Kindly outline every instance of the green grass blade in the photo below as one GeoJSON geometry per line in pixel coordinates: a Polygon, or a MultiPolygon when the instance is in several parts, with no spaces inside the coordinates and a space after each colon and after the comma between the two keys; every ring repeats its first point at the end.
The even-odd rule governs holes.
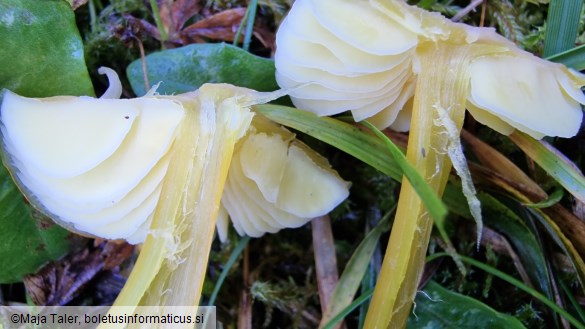
{"type": "Polygon", "coordinates": [[[353,156],[398,181],[402,180],[402,170],[390,155],[383,142],[378,138],[361,130],[356,126],[328,117],[320,117],[312,113],[285,106],[267,104],[254,106],[255,111],[265,116],[275,122],[299,131],[318,139],[339,149],[353,156]]]}
{"type": "Polygon", "coordinates": [[[233,46],[237,46],[240,40],[242,31],[243,30],[243,26],[245,26],[241,23],[246,20],[246,22],[250,11],[250,7],[248,7],[239,25],[237,30],[232,44],[233,46]]]}
{"type": "MultiPolygon", "coordinates": [[[[438,196],[428,185],[416,170],[408,162],[402,151],[383,134],[374,127],[377,138],[368,134],[357,127],[332,118],[320,117],[312,113],[284,106],[267,104],[254,106],[255,111],[282,125],[298,130],[333,146],[361,160],[400,182],[403,172],[431,214],[433,218],[440,219],[447,215],[447,209],[438,196]]],[[[363,121],[371,129],[372,125],[363,121]]]]}
{"type": "Polygon", "coordinates": [[[574,295],[574,294],[564,281],[562,280],[563,279],[559,280],[560,285],[567,298],[575,309],[581,320],[581,321],[585,322],[585,312],[574,295]]]}
{"type": "Polygon", "coordinates": [[[158,4],[156,0],[150,0],[149,2],[151,6],[151,8],[153,12],[153,16],[158,30],[160,35],[161,48],[164,49],[165,47],[164,43],[168,38],[168,36],[160,15],[160,10],[158,4]]]}
{"type": "Polygon", "coordinates": [[[257,7],[257,0],[251,0],[247,10],[247,22],[246,29],[244,37],[243,46],[242,48],[248,51],[253,33],[254,24],[256,15],[257,7]]]}
{"type": "Polygon", "coordinates": [[[559,188],[554,191],[547,199],[537,203],[523,203],[523,206],[524,205],[531,208],[540,208],[538,209],[550,207],[559,202],[560,202],[564,195],[564,190],[559,187],[559,188]]]}
{"type": "Polygon", "coordinates": [[[250,236],[243,236],[238,242],[227,261],[223,268],[222,272],[218,278],[208,302],[208,306],[213,306],[217,297],[218,293],[230,270],[233,266],[237,259],[248,244],[250,240],[250,236]]]}
{"type": "MultiPolygon", "coordinates": [[[[563,317],[575,327],[581,329],[585,329],[585,325],[580,322],[564,309],[560,307],[553,301],[549,299],[544,295],[515,278],[495,268],[469,257],[459,255],[461,260],[490,274],[513,285],[519,289],[529,294],[563,317]]],[[[428,262],[441,257],[450,256],[446,253],[438,253],[432,255],[427,258],[428,262]]]]}
{"type": "MultiPolygon", "coordinates": [[[[378,243],[380,236],[390,228],[389,219],[392,212],[386,214],[380,221],[365,237],[356,249],[347,263],[343,272],[333,292],[329,306],[320,323],[329,323],[350,304],[361,283],[365,273],[369,265],[372,256],[378,243]]],[[[338,320],[341,321],[343,317],[338,320]]]]}
{"type": "Polygon", "coordinates": [[[566,66],[578,71],[585,70],[585,45],[582,45],[563,52],[557,53],[547,58],[548,60],[566,65],[566,66]]]}
{"type": "Polygon", "coordinates": [[[571,264],[574,268],[580,283],[581,290],[585,292],[585,263],[581,256],[570,239],[566,236],[558,225],[549,216],[539,209],[527,208],[529,212],[542,226],[550,236],[557,244],[569,259],[571,264]]]}
{"type": "Polygon", "coordinates": [[[545,142],[536,140],[520,132],[517,131],[509,136],[511,140],[550,175],[574,196],[574,197],[585,203],[585,177],[575,168],[573,163],[550,145],[545,142]]]}
{"type": "Polygon", "coordinates": [[[583,0],[551,0],[547,16],[547,25],[544,43],[544,51],[543,56],[546,57],[574,48],[578,30],[581,11],[583,4],[583,0]]]}
{"type": "Polygon", "coordinates": [[[338,314],[334,317],[325,325],[320,329],[330,329],[334,328],[336,324],[344,318],[355,309],[368,300],[372,296],[374,289],[370,289],[352,302],[350,305],[345,308],[338,314]]]}
{"type": "Polygon", "coordinates": [[[520,210],[521,217],[505,202],[483,191],[479,196],[486,221],[486,225],[506,237],[519,259],[529,278],[532,285],[536,287],[549,298],[554,298],[554,291],[551,285],[551,278],[548,271],[550,264],[537,237],[527,224],[530,220],[524,210],[520,210]]]}
{"type": "Polygon", "coordinates": [[[405,155],[400,150],[391,140],[372,124],[366,121],[360,122],[374,132],[385,144],[395,161],[400,167],[412,186],[435,221],[440,220],[445,217],[447,213],[447,209],[439,197],[418,172],[408,161],[405,155]]]}

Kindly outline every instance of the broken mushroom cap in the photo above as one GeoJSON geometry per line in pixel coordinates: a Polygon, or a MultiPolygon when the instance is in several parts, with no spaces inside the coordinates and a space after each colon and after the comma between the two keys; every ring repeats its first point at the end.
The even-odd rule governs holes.
{"type": "MultiPolygon", "coordinates": [[[[195,92],[174,96],[157,96],[155,87],[146,96],[133,99],[120,99],[121,86],[115,71],[103,68],[100,72],[107,74],[111,85],[102,98],[63,96],[36,99],[23,97],[9,91],[5,92],[0,110],[3,159],[14,179],[33,205],[69,229],[89,235],[112,239],[122,238],[131,243],[142,243],[148,234],[153,215],[159,201],[171,158],[173,143],[179,133],[186,111],[197,111],[204,106],[214,106],[216,111],[221,111],[223,106],[238,106],[243,108],[281,96],[282,92],[262,93],[229,85],[205,85],[195,92]]],[[[298,227],[313,217],[326,214],[347,196],[347,186],[314,151],[294,140],[294,136],[270,122],[263,122],[269,129],[253,128],[240,144],[228,175],[226,209],[239,233],[256,236],[288,227],[298,227]],[[277,153],[271,149],[273,145],[279,148],[277,153]]],[[[225,124],[250,124],[253,113],[245,110],[242,115],[249,116],[225,124]]],[[[222,234],[227,228],[225,221],[217,221],[222,234]]],[[[188,127],[188,129],[205,129],[205,127],[188,127]]]]}
{"type": "Polygon", "coordinates": [[[400,1],[358,0],[297,0],[277,31],[275,60],[277,81],[282,88],[302,86],[291,91],[291,99],[298,108],[311,111],[319,115],[330,115],[350,110],[356,121],[368,120],[380,128],[390,127],[399,131],[409,130],[410,108],[409,100],[413,97],[418,68],[418,48],[423,44],[444,42],[459,46],[476,45],[491,47],[491,53],[479,55],[471,61],[467,106],[471,114],[479,121],[504,134],[510,134],[515,128],[539,139],[545,135],[568,137],[576,135],[582,120],[581,104],[585,104],[585,98],[580,89],[585,83],[585,76],[561,65],[545,61],[517,48],[513,43],[498,35],[490,28],[479,28],[451,22],[439,14],[428,12],[400,1]]]}
{"type": "MultiPolygon", "coordinates": [[[[327,214],[348,197],[349,184],[341,179],[336,172],[332,170],[327,160],[301,142],[295,139],[295,135],[258,114],[254,118],[249,132],[236,146],[222,198],[222,203],[230,217],[238,234],[258,237],[267,232],[273,233],[285,228],[295,228],[303,225],[313,218],[327,214]]],[[[227,219],[221,216],[218,220],[218,234],[224,241],[227,233],[227,219]]]]}

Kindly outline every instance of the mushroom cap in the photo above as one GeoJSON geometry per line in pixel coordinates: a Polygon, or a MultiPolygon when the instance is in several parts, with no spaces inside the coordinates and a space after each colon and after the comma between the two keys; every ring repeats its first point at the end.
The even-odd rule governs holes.
{"type": "MultiPolygon", "coordinates": [[[[228,214],[239,234],[258,236],[285,228],[299,227],[314,217],[325,215],[348,196],[348,185],[330,167],[326,160],[295,139],[292,133],[261,117],[254,119],[253,128],[244,136],[253,115],[247,110],[250,106],[280,97],[285,92],[262,93],[225,84],[203,85],[198,91],[174,96],[160,96],[155,93],[155,88],[142,97],[133,99],[117,99],[121,93],[121,86],[114,71],[105,68],[100,71],[108,75],[112,85],[101,98],[63,96],[37,99],[23,97],[9,91],[5,93],[0,108],[3,160],[20,188],[35,207],[69,229],[85,234],[110,239],[125,239],[131,243],[142,243],[149,232],[153,214],[162,196],[162,187],[171,161],[181,161],[173,155],[173,145],[179,134],[187,111],[201,111],[211,119],[217,117],[213,114],[235,106],[246,111],[220,116],[217,124],[238,133],[238,143],[229,170],[217,224],[220,237],[226,237],[228,214]]],[[[202,125],[189,128],[204,134],[208,128],[202,125]]]]}
{"type": "Polygon", "coordinates": [[[412,60],[418,40],[416,33],[400,26],[399,22],[389,19],[381,12],[371,6],[365,6],[358,1],[319,1],[297,0],[279,28],[276,39],[277,49],[275,56],[276,78],[280,86],[286,89],[306,84],[291,91],[291,98],[296,107],[314,112],[320,115],[330,115],[350,110],[356,121],[370,118],[379,112],[383,122],[393,122],[404,104],[412,95],[413,88],[406,88],[413,80],[412,60]]]}
{"type": "Polygon", "coordinates": [[[82,232],[106,238],[123,238],[134,243],[142,241],[147,233],[137,229],[148,221],[158,201],[162,182],[170,159],[168,154],[185,111],[181,104],[170,99],[147,97],[132,99],[99,99],[88,97],[69,97],[63,96],[38,99],[26,98],[7,91],[4,96],[0,114],[4,161],[21,189],[27,196],[33,205],[67,227],[82,232]]]}
{"type": "MultiPolygon", "coordinates": [[[[230,217],[238,234],[258,237],[268,232],[273,233],[285,228],[294,228],[302,226],[313,218],[327,214],[349,195],[349,184],[341,179],[325,159],[300,141],[295,140],[294,134],[260,116],[255,116],[252,122],[252,128],[236,147],[230,167],[222,199],[222,203],[230,217]]],[[[218,223],[218,231],[221,237],[225,237],[227,228],[218,223]]]]}
{"type": "Polygon", "coordinates": [[[350,110],[356,121],[368,120],[380,128],[392,127],[402,132],[409,129],[410,98],[414,95],[419,60],[417,48],[420,44],[444,42],[460,45],[482,44],[495,49],[492,53],[481,55],[474,59],[469,67],[470,78],[467,106],[471,114],[479,121],[504,134],[508,134],[517,129],[537,138],[548,136],[570,137],[576,135],[582,120],[581,104],[585,104],[585,97],[580,89],[585,83],[585,76],[559,65],[545,61],[517,48],[514,44],[497,34],[490,28],[479,28],[451,22],[439,14],[428,12],[400,1],[356,0],[297,0],[277,32],[275,61],[277,81],[282,88],[295,88],[290,95],[296,107],[322,115],[331,115],[350,110]]]}
{"type": "Polygon", "coordinates": [[[471,114],[479,121],[504,134],[508,134],[515,129],[522,131],[537,139],[548,136],[572,137],[577,133],[580,127],[583,115],[580,104],[585,104],[585,97],[578,87],[579,74],[574,73],[560,65],[543,61],[533,56],[518,56],[508,53],[484,56],[475,59],[471,64],[470,91],[468,97],[468,108],[471,114]]]}

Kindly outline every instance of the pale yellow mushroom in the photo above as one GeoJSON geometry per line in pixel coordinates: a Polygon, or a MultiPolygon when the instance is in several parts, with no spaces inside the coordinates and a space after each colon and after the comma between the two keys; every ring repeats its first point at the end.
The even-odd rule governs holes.
{"type": "MultiPolygon", "coordinates": [[[[569,137],[576,135],[582,119],[581,104],[585,104],[585,98],[580,90],[585,83],[585,76],[558,64],[550,63],[521,50],[489,28],[478,28],[451,22],[442,16],[409,6],[401,1],[357,0],[297,0],[277,32],[277,50],[275,55],[277,80],[284,89],[306,84],[290,93],[293,102],[298,108],[311,111],[319,115],[330,115],[350,110],[356,121],[367,119],[380,128],[391,126],[414,91],[411,87],[419,74],[421,49],[430,44],[443,43],[457,45],[484,45],[487,50],[470,61],[467,107],[472,115],[479,121],[504,134],[510,134],[515,128],[534,137],[553,136],[569,137]]],[[[404,124],[400,124],[399,130],[405,130],[404,124]]]]}
{"type": "MultiPolygon", "coordinates": [[[[277,32],[275,61],[277,81],[282,88],[296,88],[289,94],[296,107],[324,116],[350,111],[356,121],[367,120],[379,128],[389,127],[401,131],[410,130],[407,157],[410,163],[438,194],[442,195],[452,164],[461,178],[463,192],[467,199],[471,213],[477,224],[477,238],[479,243],[482,230],[481,211],[459,139],[466,108],[476,120],[504,134],[518,130],[537,139],[547,136],[571,137],[579,131],[583,115],[580,104],[585,104],[585,97],[580,89],[585,83],[585,76],[558,64],[548,62],[520,49],[490,28],[478,28],[452,22],[437,13],[431,13],[398,0],[296,0],[277,32]]],[[[404,327],[421,275],[433,221],[429,214],[410,184],[403,184],[388,247],[364,327],[369,328],[404,327]]]]}
{"type": "MultiPolygon", "coordinates": [[[[241,235],[245,234],[254,237],[260,236],[267,232],[275,232],[284,228],[295,228],[303,225],[311,219],[331,211],[348,196],[348,185],[330,167],[327,160],[300,142],[295,140],[294,134],[262,117],[258,116],[253,119],[250,131],[238,144],[234,153],[222,200],[224,206],[232,221],[237,232],[241,235]]],[[[218,230],[220,237],[226,236],[226,228],[223,224],[218,230]]]]}
{"type": "Polygon", "coordinates": [[[135,236],[136,231],[151,215],[160,195],[162,182],[169,164],[168,153],[176,136],[178,127],[184,115],[183,105],[171,99],[146,97],[129,100],[63,96],[40,99],[25,98],[6,91],[2,104],[1,113],[4,158],[14,177],[33,205],[49,214],[53,218],[66,226],[85,233],[111,239],[124,238],[133,243],[142,242],[146,236],[144,231],[135,236]]]}
{"type": "Polygon", "coordinates": [[[102,68],[111,81],[111,86],[102,98],[60,96],[38,99],[27,98],[6,91],[0,110],[3,159],[14,179],[33,205],[69,229],[86,234],[111,239],[125,239],[131,243],[145,243],[127,283],[115,302],[115,306],[159,305],[160,314],[171,314],[175,305],[193,306],[198,304],[216,221],[220,238],[226,239],[229,215],[238,233],[256,236],[286,228],[299,227],[313,218],[329,212],[348,196],[348,185],[331,168],[325,159],[295,139],[293,134],[251,112],[251,106],[283,96],[284,92],[261,93],[225,84],[205,84],[198,91],[172,96],[157,95],[154,88],[141,98],[119,99],[122,88],[114,71],[102,68]]]}
{"type": "MultiPolygon", "coordinates": [[[[120,100],[121,86],[116,74],[111,69],[101,68],[111,80],[111,86],[101,98],[63,96],[40,99],[25,98],[8,91],[4,96],[1,112],[2,130],[5,161],[22,189],[35,206],[69,228],[91,235],[112,239],[124,238],[133,244],[145,241],[153,213],[161,196],[162,187],[171,159],[170,152],[189,103],[183,102],[184,98],[198,98],[198,93],[175,96],[159,96],[152,90],[145,97],[120,100]]],[[[327,161],[295,139],[294,134],[258,116],[246,136],[237,144],[229,172],[222,202],[238,233],[256,237],[285,228],[299,227],[314,217],[325,215],[348,196],[348,185],[331,169],[327,161]]],[[[229,97],[238,97],[255,93],[242,88],[224,87],[238,92],[226,93],[224,103],[229,103],[229,97]]],[[[226,236],[227,225],[219,224],[221,238],[226,236]]]]}

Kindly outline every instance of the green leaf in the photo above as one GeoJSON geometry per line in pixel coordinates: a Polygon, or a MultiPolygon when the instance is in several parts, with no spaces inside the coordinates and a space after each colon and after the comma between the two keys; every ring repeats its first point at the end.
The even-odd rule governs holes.
{"type": "Polygon", "coordinates": [[[406,157],[396,145],[385,135],[373,125],[366,121],[361,122],[371,130],[382,140],[394,159],[394,160],[400,167],[410,183],[424,204],[435,221],[441,221],[447,214],[447,209],[439,197],[419,173],[414,166],[409,163],[406,157]]]}
{"type": "Polygon", "coordinates": [[[547,58],[549,60],[554,62],[561,63],[565,65],[578,71],[585,70],[585,45],[582,45],[571,49],[554,55],[547,58]]]}
{"type": "MultiPolygon", "coordinates": [[[[182,93],[197,90],[203,83],[228,83],[261,91],[272,91],[279,88],[275,80],[275,68],[272,60],[255,56],[239,48],[223,43],[217,44],[195,44],[184,47],[162,51],[151,54],[146,57],[146,64],[148,75],[148,80],[151,84],[162,82],[157,91],[162,94],[182,93]]],[[[141,60],[136,60],[129,65],[127,69],[128,78],[134,91],[138,96],[146,93],[141,60]]]]}
{"type": "Polygon", "coordinates": [[[530,213],[537,219],[544,229],[570,259],[570,263],[574,268],[581,285],[581,289],[585,289],[585,266],[585,262],[571,241],[563,232],[553,219],[539,209],[537,208],[527,208],[530,213]]]}
{"type": "Polygon", "coordinates": [[[577,169],[573,163],[557,150],[549,144],[544,141],[538,141],[529,136],[518,131],[516,131],[508,137],[531,158],[559,183],[564,187],[576,198],[582,202],[585,202],[585,178],[581,172],[577,169]]]}
{"type": "Polygon", "coordinates": [[[349,305],[342,310],[325,325],[320,329],[332,329],[336,326],[334,325],[339,322],[348,315],[354,310],[358,307],[363,305],[370,299],[373,294],[374,288],[370,288],[365,292],[357,298],[349,305]]]}
{"type": "Polygon", "coordinates": [[[581,12],[583,5],[583,0],[551,0],[547,16],[546,33],[544,43],[544,58],[561,52],[574,47],[578,31],[581,12]]]}
{"type": "Polygon", "coordinates": [[[331,297],[331,301],[326,312],[321,320],[322,325],[326,323],[325,328],[332,327],[344,318],[336,317],[346,308],[350,305],[361,283],[381,235],[387,231],[390,227],[389,223],[390,213],[388,213],[380,221],[366,236],[356,249],[347,263],[343,272],[337,284],[331,297]],[[335,323],[332,319],[338,319],[335,323]]]}
{"type": "MultiPolygon", "coordinates": [[[[581,329],[585,329],[585,325],[581,323],[567,311],[558,305],[552,300],[547,298],[546,296],[508,274],[488,265],[466,256],[460,256],[462,261],[480,269],[500,279],[505,281],[519,289],[529,294],[569,321],[574,327],[581,329]]],[[[428,262],[441,257],[450,256],[448,253],[436,253],[426,258],[428,262]]],[[[471,327],[475,329],[477,324],[471,327]]]]}
{"type": "Polygon", "coordinates": [[[376,137],[361,130],[356,126],[328,117],[320,117],[311,112],[301,111],[297,109],[279,105],[266,104],[254,106],[255,111],[265,116],[271,120],[282,125],[295,129],[320,140],[337,148],[351,155],[373,167],[397,181],[401,181],[402,177],[402,171],[393,158],[386,147],[383,141],[376,137]]]}
{"type": "Polygon", "coordinates": [[[448,211],[434,192],[430,190],[428,186],[413,167],[408,164],[401,150],[392,143],[368,134],[354,126],[335,119],[324,117],[319,117],[312,113],[284,106],[266,104],[254,106],[255,110],[271,120],[288,127],[298,130],[333,146],[353,156],[370,165],[398,181],[402,179],[403,171],[413,186],[417,187],[417,192],[435,219],[444,217],[448,211]]]}
{"type": "MultiPolygon", "coordinates": [[[[0,4],[0,49],[0,89],[9,89],[21,95],[32,97],[42,97],[60,95],[94,95],[93,88],[84,62],[83,45],[76,26],[73,10],[67,2],[60,0],[2,0],[0,4]]],[[[33,272],[44,263],[62,256],[69,248],[68,232],[56,225],[43,223],[33,217],[32,210],[27,204],[4,167],[0,167],[0,283],[7,283],[21,280],[22,276],[33,272]]]]}
{"type": "MultiPolygon", "coordinates": [[[[258,0],[251,0],[246,11],[247,21],[245,33],[243,45],[243,49],[247,51],[249,50],[254,28],[254,23],[256,18],[256,14],[258,5],[258,0]]],[[[237,39],[234,40],[237,41],[237,39]]]]}
{"type": "Polygon", "coordinates": [[[250,240],[250,236],[243,236],[238,242],[232,252],[228,260],[225,264],[221,273],[216,282],[207,304],[209,306],[214,306],[215,301],[223,284],[229,273],[232,269],[236,261],[242,253],[247,246],[250,240]]]}
{"type": "Polygon", "coordinates": [[[0,62],[0,89],[5,88],[24,96],[33,97],[42,97],[58,95],[93,95],[93,89],[84,60],[83,45],[75,21],[73,10],[66,1],[58,0],[1,0],[0,5],[0,62]]]}
{"type": "Polygon", "coordinates": [[[408,322],[407,328],[431,328],[435,329],[446,328],[474,328],[478,329],[485,328],[505,328],[509,329],[520,328],[524,328],[521,322],[512,316],[498,312],[479,301],[469,297],[448,290],[431,280],[426,286],[422,293],[418,292],[415,302],[416,307],[408,322]]]}
{"type": "Polygon", "coordinates": [[[520,217],[511,209],[494,197],[486,193],[480,193],[479,197],[481,201],[486,221],[486,225],[494,229],[505,236],[514,249],[534,286],[550,298],[553,299],[553,290],[550,284],[551,279],[547,270],[549,265],[543,252],[542,247],[534,234],[520,217]]]}
{"type": "Polygon", "coordinates": [[[35,221],[32,216],[32,209],[25,204],[24,199],[4,167],[0,165],[0,283],[7,283],[20,281],[23,276],[33,272],[46,261],[59,258],[69,249],[68,232],[55,224],[42,224],[35,221]]]}
{"type": "Polygon", "coordinates": [[[545,208],[550,207],[560,202],[564,195],[564,190],[560,188],[559,188],[554,191],[553,192],[547,199],[537,203],[524,203],[525,206],[533,208],[545,208]]]}

